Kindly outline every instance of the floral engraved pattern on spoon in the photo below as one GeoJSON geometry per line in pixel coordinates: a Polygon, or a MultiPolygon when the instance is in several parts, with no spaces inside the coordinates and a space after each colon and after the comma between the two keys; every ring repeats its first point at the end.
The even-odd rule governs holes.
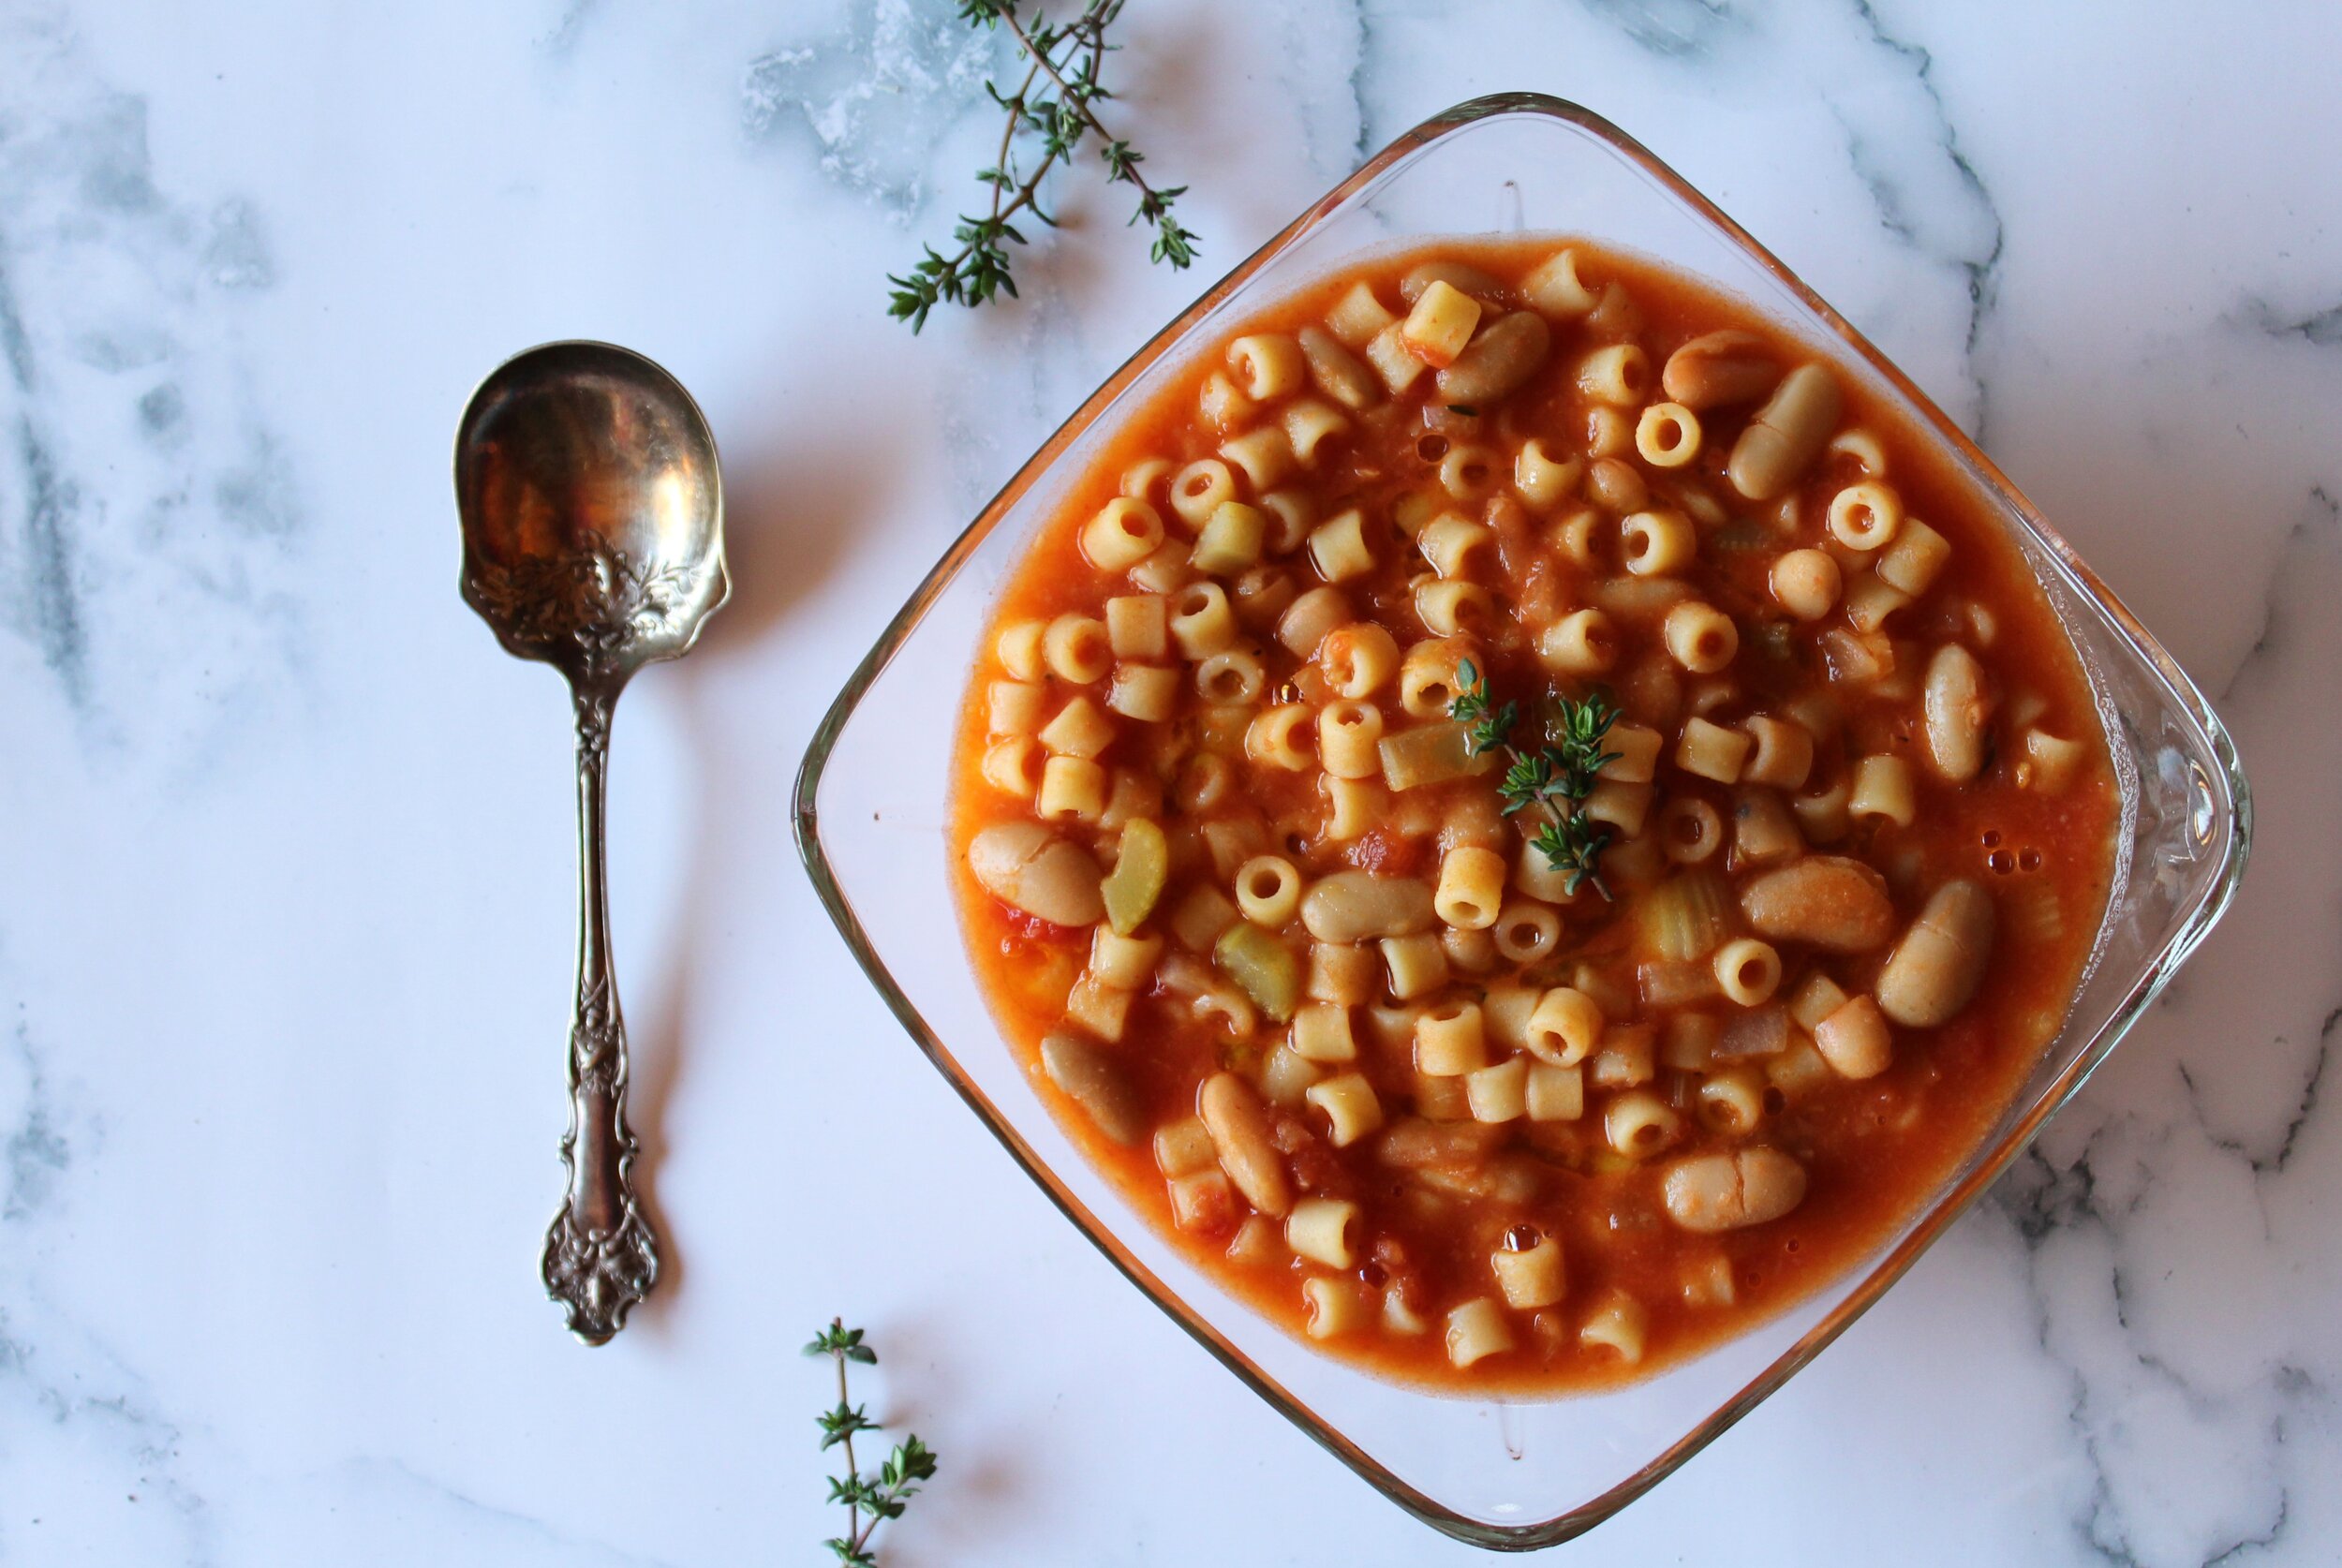
{"type": "Polygon", "coordinates": [[[677,608],[693,604],[707,570],[704,563],[639,561],[597,533],[587,533],[572,552],[558,555],[529,555],[510,566],[483,560],[476,565],[466,584],[477,606],[505,629],[511,640],[554,658],[565,644],[574,648],[586,674],[601,674],[637,640],[674,632],[678,623],[677,608]]]}

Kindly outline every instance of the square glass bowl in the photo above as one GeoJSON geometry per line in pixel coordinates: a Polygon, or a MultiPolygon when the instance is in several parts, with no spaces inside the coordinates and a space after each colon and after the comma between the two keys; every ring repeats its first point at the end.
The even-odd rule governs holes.
{"type": "Polygon", "coordinates": [[[853,954],[920,1046],[1028,1173],[1131,1280],[1258,1394],[1402,1507],[1448,1534],[1491,1548],[1529,1549],[1569,1539],[1627,1504],[1777,1388],[1868,1308],[2004,1169],[2127,1031],[2224,911],[2244,867],[2249,833],[2248,795],[2230,737],[2191,680],[1968,439],[1840,317],[1658,159],[1595,114],[1549,97],[1509,94],[1472,100],[1412,130],[1324,198],[1158,334],[1080,407],[953,544],[861,663],[815,733],[797,785],[796,832],[810,876],[853,954]],[[1935,1195],[1865,1260],[1793,1308],[1712,1352],[1637,1384],[1549,1401],[1475,1401],[1389,1383],[1315,1352],[1225,1293],[1138,1215],[1061,1132],[1000,1036],[968,964],[947,867],[948,745],[995,592],[1066,489],[1121,420],[1237,318],[1364,252],[1410,241],[1493,230],[1579,235],[1688,270],[1820,343],[1937,437],[1997,507],[2083,656],[2112,744],[2123,798],[2116,877],[2087,978],[2068,1019],[2012,1106],[1935,1195]]]}

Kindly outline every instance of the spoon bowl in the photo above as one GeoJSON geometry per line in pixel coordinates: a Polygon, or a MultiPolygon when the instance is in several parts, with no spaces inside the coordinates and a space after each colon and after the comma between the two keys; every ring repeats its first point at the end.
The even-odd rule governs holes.
{"type": "Polygon", "coordinates": [[[564,1306],[571,1330],[590,1345],[607,1342],[658,1280],[658,1242],[630,1181],[640,1144],[625,1119],[628,1054],[608,933],[604,831],[608,737],[615,701],[643,664],[684,655],[728,593],[719,455],[705,419],[679,382],[647,359],[607,343],[560,342],[524,351],[494,371],[474,393],[458,427],[453,467],[464,544],[461,592],[511,655],[554,663],[571,684],[577,732],[581,905],[577,992],[569,1048],[570,1127],[560,1150],[569,1174],[566,1200],[549,1231],[541,1269],[549,1294],[564,1306]]]}
{"type": "Polygon", "coordinates": [[[561,342],[526,350],[497,368],[475,392],[458,431],[454,463],[465,544],[464,595],[511,654],[554,662],[575,679],[630,675],[640,665],[688,652],[709,613],[727,597],[720,476],[715,443],[704,418],[683,387],[656,363],[625,348],[594,342],[561,342]]]}

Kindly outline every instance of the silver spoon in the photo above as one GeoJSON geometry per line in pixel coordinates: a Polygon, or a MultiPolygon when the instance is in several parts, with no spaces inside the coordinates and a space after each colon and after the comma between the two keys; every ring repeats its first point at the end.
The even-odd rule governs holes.
{"type": "Polygon", "coordinates": [[[513,656],[554,663],[571,683],[576,719],[582,909],[576,1001],[569,1046],[570,1127],[560,1147],[569,1176],[567,1197],[548,1234],[541,1268],[548,1293],[566,1308],[569,1329],[588,1344],[607,1343],[659,1277],[658,1242],[630,1179],[639,1143],[625,1120],[628,1050],[611,956],[604,864],[604,797],[608,738],[614,706],[628,679],[644,664],[684,655],[728,592],[718,452],[704,416],[681,385],[650,360],[611,344],[564,341],[528,349],[497,367],[472,395],[458,429],[453,465],[464,541],[462,595],[513,656]]]}

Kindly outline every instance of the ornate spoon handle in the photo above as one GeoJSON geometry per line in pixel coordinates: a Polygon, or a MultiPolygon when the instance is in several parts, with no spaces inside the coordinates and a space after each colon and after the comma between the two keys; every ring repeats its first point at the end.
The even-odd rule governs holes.
{"type": "Polygon", "coordinates": [[[580,818],[581,925],[576,1001],[569,1052],[570,1125],[560,1148],[569,1177],[565,1202],[548,1232],[541,1270],[550,1295],[565,1306],[570,1330],[589,1344],[604,1344],[622,1327],[629,1310],[652,1289],[659,1270],[656,1236],[641,1210],[629,1174],[639,1146],[624,1117],[629,1056],[610,952],[604,861],[604,795],[609,729],[620,685],[596,682],[574,689],[580,818]]]}

